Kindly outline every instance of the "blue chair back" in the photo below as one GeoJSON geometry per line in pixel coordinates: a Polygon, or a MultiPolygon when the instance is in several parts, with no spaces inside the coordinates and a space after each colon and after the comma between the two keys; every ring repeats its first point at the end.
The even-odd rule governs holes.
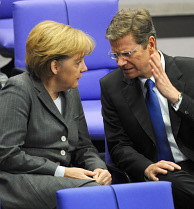
{"type": "Polygon", "coordinates": [[[57,209],[103,209],[174,209],[173,199],[172,195],[171,182],[142,182],[140,183],[132,183],[102,186],[87,187],[75,188],[63,189],[56,192],[57,202],[57,209]]]}
{"type": "Polygon", "coordinates": [[[18,0],[1,0],[0,3],[0,54],[2,54],[4,56],[10,57],[14,57],[14,39],[13,24],[12,5],[14,1],[20,1],[18,0]]]}
{"type": "Polygon", "coordinates": [[[164,182],[160,181],[156,182],[152,181],[154,182],[142,182],[138,183],[122,184],[112,185],[116,195],[118,204],[118,208],[133,209],[174,209],[174,206],[172,194],[171,182],[164,182]]]}
{"type": "Polygon", "coordinates": [[[1,0],[0,9],[0,19],[8,18],[12,18],[12,3],[17,0],[1,0]]]}
{"type": "Polygon", "coordinates": [[[56,195],[57,199],[57,209],[117,209],[117,205],[114,193],[111,187],[109,186],[94,186],[92,187],[71,188],[57,191],[56,195]]]}
{"type": "Polygon", "coordinates": [[[100,100],[100,88],[99,79],[109,73],[111,68],[112,69],[118,68],[116,62],[112,61],[108,55],[108,51],[110,50],[110,46],[109,41],[105,39],[106,29],[110,23],[112,18],[118,11],[118,0],[97,0],[93,1],[89,0],[81,0],[83,1],[75,0],[66,0],[69,22],[71,26],[79,29],[92,36],[96,42],[96,46],[94,50],[91,55],[85,57],[85,63],[88,68],[88,72],[84,73],[82,78],[79,83],[79,89],[82,100],[100,100]]]}
{"type": "Polygon", "coordinates": [[[89,133],[93,141],[97,140],[97,141],[105,139],[103,120],[101,114],[100,87],[99,80],[107,74],[113,69],[117,68],[117,64],[114,60],[113,62],[108,55],[108,51],[110,50],[110,46],[109,41],[105,39],[106,29],[110,23],[112,18],[118,11],[118,0],[92,0],[81,0],[83,1],[75,0],[66,0],[69,22],[71,26],[82,30],[93,37],[97,45],[91,55],[85,57],[85,61],[88,71],[84,73],[79,81],[79,86],[78,86],[86,119],[88,126],[89,133]]]}
{"type": "Polygon", "coordinates": [[[68,24],[66,8],[65,2],[63,0],[59,0],[51,1],[53,0],[43,1],[34,0],[32,1],[18,1],[13,3],[13,13],[14,25],[15,47],[15,67],[24,68],[25,68],[25,47],[29,32],[31,31],[34,26],[43,21],[47,20],[51,20],[59,22],[66,24],[68,24]]]}

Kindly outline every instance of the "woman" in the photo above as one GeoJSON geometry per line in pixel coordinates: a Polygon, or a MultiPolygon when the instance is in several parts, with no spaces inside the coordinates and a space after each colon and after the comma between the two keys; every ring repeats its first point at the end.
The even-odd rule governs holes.
{"type": "Polygon", "coordinates": [[[55,196],[57,190],[65,188],[82,186],[105,185],[111,183],[111,176],[107,169],[105,164],[99,157],[97,151],[91,143],[87,128],[79,94],[77,87],[79,78],[81,78],[83,72],[88,71],[84,61],[84,56],[90,54],[93,50],[94,46],[91,38],[80,30],[74,29],[69,26],[51,21],[46,21],[35,26],[30,33],[26,45],[26,66],[28,71],[17,76],[10,78],[5,86],[0,93],[0,125],[1,129],[0,134],[0,198],[2,202],[2,207],[6,209],[51,209],[56,208],[56,201],[55,196]]]}

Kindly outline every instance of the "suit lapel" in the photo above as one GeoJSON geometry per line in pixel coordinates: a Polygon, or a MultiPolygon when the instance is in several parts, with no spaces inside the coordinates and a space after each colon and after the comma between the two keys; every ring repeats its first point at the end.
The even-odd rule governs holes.
{"type": "Polygon", "coordinates": [[[35,89],[36,89],[38,93],[37,95],[40,100],[49,111],[63,123],[64,123],[66,126],[65,121],[63,117],[60,113],[53,101],[49,94],[40,80],[35,78],[31,76],[31,79],[35,89]]]}
{"type": "MultiPolygon", "coordinates": [[[[127,80],[125,79],[123,80],[124,84],[122,91],[122,93],[134,115],[144,130],[154,143],[155,143],[155,137],[152,125],[151,124],[151,120],[146,105],[143,95],[138,79],[127,80]]],[[[177,89],[182,92],[184,92],[184,90],[185,82],[180,78],[182,78],[182,74],[177,67],[172,57],[170,57],[164,54],[165,62],[165,66],[166,72],[173,86],[177,89]]],[[[173,134],[176,139],[178,133],[181,121],[181,119],[178,115],[176,111],[172,108],[170,103],[168,103],[169,109],[169,113],[171,122],[172,130],[173,134]]]]}
{"type": "Polygon", "coordinates": [[[72,103],[73,100],[71,99],[73,98],[72,95],[72,91],[71,89],[67,91],[63,94],[65,94],[65,99],[66,97],[65,102],[65,111],[64,115],[65,121],[66,126],[71,119],[72,117],[72,115],[74,115],[72,112],[74,108],[72,108],[73,104],[72,103]]]}
{"type": "MultiPolygon", "coordinates": [[[[184,91],[185,82],[182,79],[182,74],[177,67],[177,66],[172,57],[170,57],[164,54],[165,62],[165,66],[166,72],[172,84],[175,88],[181,92],[185,92],[184,91]]],[[[169,113],[171,122],[172,130],[173,133],[175,138],[177,138],[177,136],[180,126],[181,121],[181,117],[179,117],[176,111],[172,108],[170,103],[168,103],[169,109],[169,113]]]]}
{"type": "Polygon", "coordinates": [[[147,109],[144,97],[142,91],[141,87],[140,87],[138,79],[127,80],[125,79],[123,80],[124,84],[124,88],[122,89],[122,93],[128,104],[134,115],[138,121],[141,126],[154,143],[156,143],[155,140],[155,136],[154,134],[152,125],[148,110],[147,109]]]}

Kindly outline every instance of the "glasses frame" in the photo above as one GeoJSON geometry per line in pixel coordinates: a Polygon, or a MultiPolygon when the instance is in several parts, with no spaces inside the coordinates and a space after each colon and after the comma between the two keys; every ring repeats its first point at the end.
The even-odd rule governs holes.
{"type": "Polygon", "coordinates": [[[124,58],[131,56],[131,55],[138,47],[142,45],[145,41],[142,42],[142,43],[135,47],[132,51],[128,52],[113,53],[111,51],[111,49],[108,53],[108,54],[111,58],[112,59],[116,60],[117,58],[118,60],[119,56],[123,56],[121,57],[124,58]],[[110,55],[112,54],[113,56],[110,55]]]}

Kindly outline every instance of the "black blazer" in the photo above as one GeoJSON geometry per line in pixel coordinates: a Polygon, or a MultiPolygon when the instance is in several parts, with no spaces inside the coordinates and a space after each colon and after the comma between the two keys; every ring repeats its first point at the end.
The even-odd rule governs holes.
{"type": "MultiPolygon", "coordinates": [[[[125,79],[121,70],[120,69],[116,69],[100,80],[101,88],[101,92],[102,112],[104,123],[106,137],[110,154],[113,161],[115,163],[138,181],[144,181],[144,172],[147,167],[154,162],[157,162],[157,155],[156,142],[151,121],[139,81],[137,78],[129,80],[125,79]]],[[[168,104],[171,123],[172,127],[172,131],[179,148],[188,158],[194,161],[194,58],[177,57],[173,58],[164,54],[165,62],[165,69],[168,76],[173,85],[180,91],[183,92],[183,99],[179,109],[177,112],[168,104]]]]}

